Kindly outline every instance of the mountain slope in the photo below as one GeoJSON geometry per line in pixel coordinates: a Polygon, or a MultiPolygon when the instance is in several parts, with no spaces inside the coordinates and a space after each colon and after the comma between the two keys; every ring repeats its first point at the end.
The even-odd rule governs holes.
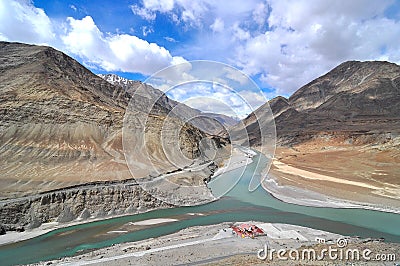
{"type": "Polygon", "coordinates": [[[170,99],[161,91],[141,82],[126,79],[114,74],[99,74],[98,76],[110,83],[121,87],[130,92],[131,94],[138,93],[137,89],[141,86],[145,86],[145,90],[139,90],[146,93],[146,96],[156,101],[156,100],[167,109],[173,113],[179,114],[179,117],[205,132],[214,135],[225,131],[225,127],[234,124],[234,119],[224,115],[209,113],[204,113],[199,110],[190,107],[185,104],[170,99]]]}
{"type": "MultiPolygon", "coordinates": [[[[129,97],[123,90],[114,87],[93,75],[74,60],[52,48],[10,43],[0,43],[0,100],[1,119],[0,142],[0,152],[5,159],[1,163],[2,179],[2,194],[24,191],[32,191],[66,186],[79,182],[100,179],[104,176],[115,179],[119,178],[119,174],[126,175],[128,170],[116,161],[107,166],[108,170],[99,175],[93,170],[103,168],[109,154],[119,143],[114,141],[118,133],[116,129],[122,127],[123,112],[129,97]],[[114,167],[121,171],[113,171],[114,167]]],[[[119,153],[114,156],[120,160],[124,157],[119,153]]]]}
{"type": "MultiPolygon", "coordinates": [[[[388,93],[392,94],[399,91],[400,75],[399,77],[400,66],[392,63],[377,61],[364,62],[354,61],[349,61],[341,64],[326,74],[305,85],[295,92],[289,99],[291,105],[298,111],[304,111],[318,108],[324,103],[332,101],[334,97],[341,96],[345,94],[349,95],[354,94],[362,94],[370,99],[382,100],[383,98],[378,96],[383,96],[388,93]]],[[[368,108],[363,108],[363,110],[368,110],[368,108]]]]}
{"type": "MultiPolygon", "coordinates": [[[[280,97],[272,99],[269,104],[274,114],[277,131],[278,140],[287,144],[299,142],[311,138],[313,134],[320,132],[374,132],[378,133],[395,132],[400,131],[400,66],[386,62],[364,62],[350,61],[340,65],[321,77],[302,87],[287,99],[280,97]]],[[[247,126],[255,122],[254,114],[250,114],[244,121],[247,126]]],[[[253,113],[259,114],[259,120],[263,121],[264,105],[253,113]]],[[[252,143],[256,145],[260,140],[256,140],[252,143]]]]}
{"type": "MultiPolygon", "coordinates": [[[[264,187],[275,196],[293,203],[318,206],[332,205],[339,198],[337,206],[342,206],[344,200],[354,204],[391,211],[400,209],[400,179],[400,110],[400,66],[386,62],[364,62],[350,61],[342,64],[320,77],[302,87],[287,99],[278,97],[268,102],[274,114],[277,134],[278,145],[274,162],[269,173],[270,180],[264,183],[264,187]]],[[[252,145],[256,146],[260,144],[260,135],[252,129],[267,116],[266,103],[243,121],[253,137],[252,145]]]]}
{"type": "MultiPolygon", "coordinates": [[[[0,199],[31,194],[93,181],[110,180],[123,180],[132,177],[125,162],[122,144],[122,130],[125,111],[131,98],[130,93],[119,86],[115,86],[95,75],[68,56],[52,48],[15,43],[0,42],[0,152],[2,159],[0,163],[0,199]]],[[[157,102],[154,106],[147,125],[148,136],[147,141],[148,147],[154,147],[149,154],[153,164],[162,172],[176,171],[176,166],[168,161],[160,144],[159,133],[162,124],[170,110],[161,102],[157,102]]],[[[194,159],[200,156],[199,145],[200,140],[207,137],[206,133],[176,118],[173,123],[179,131],[179,138],[171,139],[187,158],[194,159]]],[[[139,109],[146,108],[151,101],[143,95],[135,95],[132,101],[139,109]]],[[[163,132],[165,139],[176,138],[168,132],[163,132]]],[[[138,155],[138,159],[145,154],[142,150],[138,155]]]]}

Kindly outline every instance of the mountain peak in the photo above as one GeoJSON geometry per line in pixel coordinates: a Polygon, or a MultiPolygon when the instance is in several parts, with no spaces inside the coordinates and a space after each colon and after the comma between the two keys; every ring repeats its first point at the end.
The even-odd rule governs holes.
{"type": "Polygon", "coordinates": [[[371,87],[375,83],[380,83],[385,80],[391,82],[399,77],[400,67],[396,64],[383,61],[367,61],[363,62],[357,61],[348,61],[341,64],[322,76],[303,86],[291,96],[289,98],[289,103],[298,111],[304,111],[317,108],[332,97],[342,92],[353,93],[357,93],[371,87]]]}
{"type": "MultiPolygon", "coordinates": [[[[317,132],[398,132],[400,128],[400,66],[393,63],[381,61],[369,61],[365,62],[355,61],[348,61],[339,65],[324,75],[303,86],[288,99],[279,96],[269,101],[269,105],[274,115],[278,138],[291,135],[303,134],[306,139],[317,132]]],[[[256,122],[255,113],[259,121],[263,121],[269,108],[265,104],[249,115],[244,121],[245,125],[252,128],[256,122]]],[[[258,143],[256,138],[253,143],[258,143]]]]}

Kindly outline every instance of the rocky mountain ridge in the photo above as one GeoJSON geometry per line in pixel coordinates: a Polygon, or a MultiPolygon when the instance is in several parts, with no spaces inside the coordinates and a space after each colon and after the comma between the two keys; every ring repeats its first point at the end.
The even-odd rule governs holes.
{"type": "Polygon", "coordinates": [[[132,94],[136,94],[143,91],[146,93],[146,96],[158,102],[169,110],[171,114],[177,113],[184,120],[205,132],[212,135],[217,135],[224,131],[225,127],[234,125],[238,121],[226,115],[211,113],[205,113],[197,109],[190,107],[185,104],[178,102],[167,97],[165,93],[151,86],[138,81],[130,80],[119,76],[115,74],[99,74],[97,75],[112,84],[120,87],[132,94]],[[141,86],[145,86],[145,90],[137,90],[141,86]]]}
{"type": "MultiPolygon", "coordinates": [[[[303,86],[287,99],[280,96],[269,101],[269,105],[274,115],[277,132],[278,143],[288,145],[305,141],[320,133],[324,135],[328,134],[352,136],[369,135],[394,134],[393,136],[400,133],[400,66],[392,63],[379,61],[367,62],[350,61],[341,64],[326,74],[303,86]]],[[[262,122],[265,104],[242,121],[249,126],[256,124],[257,118],[262,122]]],[[[253,140],[253,145],[259,144],[259,136],[253,140]]]]}

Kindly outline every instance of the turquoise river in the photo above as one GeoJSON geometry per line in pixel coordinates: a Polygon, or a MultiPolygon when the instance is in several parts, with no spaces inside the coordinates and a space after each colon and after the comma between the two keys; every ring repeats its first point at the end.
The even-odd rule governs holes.
{"type": "MultiPolygon", "coordinates": [[[[181,207],[151,211],[146,213],[109,219],[77,225],[55,230],[40,236],[27,240],[11,244],[0,246],[0,265],[26,264],[68,256],[72,256],[95,249],[107,247],[117,243],[136,241],[159,236],[169,234],[190,226],[206,225],[224,222],[256,220],[257,221],[287,223],[310,227],[346,235],[378,238],[382,237],[391,242],[400,242],[400,215],[396,214],[360,209],[343,209],[308,207],[295,205],[282,202],[276,199],[260,187],[252,192],[248,191],[249,180],[258,170],[255,162],[246,167],[242,177],[237,184],[228,194],[217,201],[205,205],[190,207],[181,207]],[[106,233],[118,229],[129,223],[153,218],[175,218],[179,221],[144,228],[143,230],[131,231],[121,234],[106,233]]],[[[223,174],[225,179],[235,178],[242,173],[243,167],[223,174]]],[[[260,158],[261,163],[268,159],[257,154],[255,161],[260,158]]],[[[212,187],[213,190],[219,187],[212,187]]]]}

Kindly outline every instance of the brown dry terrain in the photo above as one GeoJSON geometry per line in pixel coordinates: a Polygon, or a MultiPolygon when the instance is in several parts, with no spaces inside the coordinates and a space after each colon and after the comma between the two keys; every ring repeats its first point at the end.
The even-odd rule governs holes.
{"type": "MultiPolygon", "coordinates": [[[[185,204],[190,204],[199,199],[214,200],[204,181],[210,178],[216,166],[211,155],[228,142],[216,136],[211,136],[195,126],[186,117],[170,115],[171,111],[178,103],[171,105],[169,99],[164,93],[140,82],[132,82],[129,89],[113,84],[94,74],[72,58],[50,47],[4,42],[0,43],[0,227],[7,231],[38,227],[42,223],[56,220],[64,223],[80,217],[98,217],[111,216],[115,213],[132,213],[152,208],[163,208],[168,206],[149,194],[132,178],[156,178],[165,174],[177,174],[180,182],[184,182],[193,190],[186,194],[185,204]],[[204,165],[201,169],[182,171],[193,165],[204,165]]],[[[168,186],[162,192],[168,196],[179,193],[168,186]]],[[[197,112],[184,105],[180,107],[188,113],[197,112]]]]}
{"type": "MultiPolygon", "coordinates": [[[[129,89],[114,85],[95,75],[72,58],[50,47],[14,43],[0,42],[0,157],[0,200],[38,193],[96,181],[123,180],[133,178],[126,164],[122,140],[123,121],[129,102],[138,110],[145,110],[140,117],[130,117],[128,124],[133,128],[143,127],[146,122],[146,131],[134,131],[129,137],[127,146],[132,147],[129,159],[137,162],[137,167],[132,169],[136,178],[153,174],[152,169],[157,169],[159,174],[172,171],[196,158],[202,161],[210,159],[200,157],[199,142],[208,136],[203,131],[177,117],[171,117],[166,124],[165,118],[176,103],[172,106],[169,99],[160,91],[139,82],[132,82],[129,89]],[[175,158],[165,158],[173,146],[181,156],[171,163],[175,158]],[[138,141],[142,140],[146,136],[146,146],[140,146],[138,141]],[[138,87],[142,88],[141,93],[132,94],[138,87]],[[162,148],[161,141],[165,142],[166,150],[162,148]],[[161,128],[163,135],[161,139],[161,128]]],[[[199,112],[186,106],[182,106],[186,113],[199,112]]],[[[197,184],[207,176],[203,176],[193,181],[197,184]]]]}
{"type": "MultiPolygon", "coordinates": [[[[253,146],[265,145],[260,133],[267,121],[271,110],[274,115],[278,148],[270,175],[280,184],[318,192],[323,195],[333,196],[337,198],[398,208],[400,204],[400,112],[400,66],[392,63],[380,61],[366,62],[350,61],[343,63],[324,75],[303,86],[288,98],[280,97],[274,98],[251,114],[243,121],[250,136],[250,141],[253,146]]],[[[302,196],[305,200],[309,195],[303,191],[302,196]]],[[[278,188],[283,196],[285,190],[278,188]]],[[[293,195],[285,195],[288,199],[293,195]]]]}
{"type": "Polygon", "coordinates": [[[374,205],[378,205],[400,207],[400,162],[400,151],[394,143],[386,144],[389,148],[385,149],[383,144],[376,148],[372,145],[361,145],[347,144],[340,139],[331,139],[328,137],[320,138],[304,142],[292,147],[278,147],[276,153],[276,159],[271,168],[270,176],[277,181],[279,185],[287,185],[297,187],[313,191],[337,198],[346,200],[364,202],[374,205]]]}

